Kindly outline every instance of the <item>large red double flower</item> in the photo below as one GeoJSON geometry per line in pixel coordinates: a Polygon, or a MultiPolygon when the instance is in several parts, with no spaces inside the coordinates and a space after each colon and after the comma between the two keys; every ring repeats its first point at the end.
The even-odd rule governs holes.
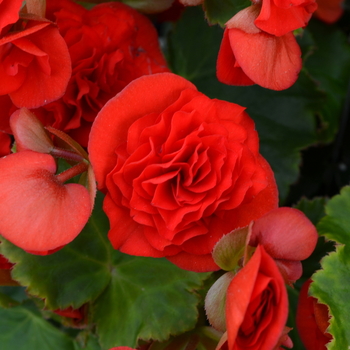
{"type": "Polygon", "coordinates": [[[104,207],[111,224],[109,238],[115,248],[132,255],[165,257],[186,270],[204,271],[218,269],[211,256],[212,247],[223,235],[238,227],[243,227],[277,206],[277,192],[272,170],[259,152],[258,138],[253,122],[245,112],[243,107],[228,102],[210,99],[201,93],[187,80],[169,73],[141,77],[130,84],[101,110],[93,125],[89,146],[90,159],[94,169],[99,188],[106,192],[104,207]]]}

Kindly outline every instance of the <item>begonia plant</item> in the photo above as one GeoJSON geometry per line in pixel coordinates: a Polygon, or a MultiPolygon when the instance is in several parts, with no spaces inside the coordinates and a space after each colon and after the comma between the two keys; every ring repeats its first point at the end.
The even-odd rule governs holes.
{"type": "Polygon", "coordinates": [[[350,348],[350,149],[349,145],[350,123],[350,2],[334,0],[0,0],[0,350],[23,350],[337,350],[350,348]]]}

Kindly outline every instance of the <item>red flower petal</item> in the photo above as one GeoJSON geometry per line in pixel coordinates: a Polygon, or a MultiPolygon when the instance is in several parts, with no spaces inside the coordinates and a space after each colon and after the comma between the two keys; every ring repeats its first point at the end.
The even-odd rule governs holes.
{"type": "Polygon", "coordinates": [[[0,3],[0,33],[3,28],[10,24],[14,23],[18,20],[19,16],[19,11],[22,4],[22,0],[1,0],[0,3]]]}
{"type": "Polygon", "coordinates": [[[254,254],[247,264],[242,268],[232,280],[227,290],[226,303],[226,320],[228,344],[228,348],[237,350],[251,348],[262,349],[272,349],[275,347],[283,333],[288,314],[288,299],[284,281],[273,259],[267,254],[262,246],[258,246],[254,254]]]}
{"type": "Polygon", "coordinates": [[[299,334],[302,341],[307,350],[326,350],[326,344],[332,339],[331,335],[325,332],[329,325],[328,307],[326,305],[317,303],[317,299],[311,296],[308,296],[309,287],[312,281],[308,279],[303,285],[300,292],[296,316],[296,323],[299,334]]]}
{"type": "Polygon", "coordinates": [[[54,158],[49,155],[28,151],[23,151],[0,159],[0,196],[2,200],[0,204],[0,231],[3,237],[25,250],[36,252],[51,250],[69,243],[78,235],[86,223],[91,213],[91,202],[89,193],[83,185],[71,184],[64,185],[58,182],[55,176],[56,166],[54,158]]]}
{"type": "Polygon", "coordinates": [[[246,33],[238,29],[230,29],[229,36],[233,52],[240,66],[246,75],[257,84],[263,87],[278,91],[286,89],[293,85],[297,79],[302,66],[301,53],[300,49],[293,34],[289,33],[281,37],[276,37],[262,32],[258,34],[252,34],[246,33]]]}
{"type": "Polygon", "coordinates": [[[159,257],[165,256],[183,268],[198,271],[218,269],[210,256],[212,249],[221,236],[240,226],[244,226],[277,206],[277,190],[272,171],[265,160],[260,156],[258,139],[253,122],[245,112],[243,107],[228,102],[210,99],[196,90],[191,83],[176,75],[164,73],[141,77],[130,84],[101,110],[92,128],[89,145],[90,158],[100,187],[107,193],[104,206],[111,225],[109,236],[114,248],[128,254],[159,257]],[[117,111],[118,118],[113,117],[117,111]]]}
{"type": "Polygon", "coordinates": [[[0,40],[0,69],[3,81],[1,85],[0,93],[3,94],[9,93],[13,103],[18,107],[36,108],[55,100],[62,96],[64,93],[71,75],[71,66],[70,57],[67,46],[56,27],[51,22],[41,22],[30,20],[29,19],[25,30],[18,32],[9,34],[0,40]],[[56,45],[51,45],[53,41],[56,45]]]}
{"type": "Polygon", "coordinates": [[[232,56],[227,53],[228,49],[227,38],[224,37],[223,48],[223,53],[219,54],[220,58],[218,70],[220,75],[226,83],[234,85],[243,82],[246,86],[247,84],[242,77],[242,71],[249,79],[260,86],[274,90],[281,90],[289,88],[296,81],[302,66],[301,52],[293,34],[288,32],[285,36],[277,37],[259,30],[254,23],[259,11],[259,6],[253,5],[237,13],[227,24],[227,34],[232,52],[236,62],[232,65],[233,61],[232,56]],[[225,69],[229,71],[227,74],[223,73],[225,69]]]}
{"type": "Polygon", "coordinates": [[[310,256],[316,246],[318,235],[315,227],[305,215],[297,209],[285,207],[282,207],[269,212],[254,222],[252,229],[252,234],[249,245],[256,246],[259,244],[263,245],[265,249],[273,258],[277,259],[298,261],[303,260],[310,256]]]}
{"type": "Polygon", "coordinates": [[[258,28],[267,33],[277,36],[282,36],[299,28],[305,27],[310,19],[312,14],[316,10],[317,6],[314,0],[289,1],[281,0],[263,0],[261,10],[259,15],[254,22],[258,28]]]}
{"type": "Polygon", "coordinates": [[[216,69],[216,74],[219,81],[226,84],[233,85],[243,86],[247,86],[255,84],[244,72],[237,62],[232,50],[229,37],[229,29],[226,28],[223,37],[218,55],[216,69]]]}
{"type": "Polygon", "coordinates": [[[176,101],[183,90],[187,88],[197,90],[195,86],[188,81],[180,77],[173,74],[164,73],[151,75],[146,80],[141,78],[137,79],[137,84],[130,85],[107,103],[104,108],[102,113],[97,116],[90,134],[89,145],[88,144],[89,155],[95,174],[99,189],[105,189],[105,179],[107,175],[112,169],[116,161],[115,148],[121,143],[126,142],[127,132],[130,125],[142,116],[146,115],[153,112],[155,113],[163,111],[167,106],[176,101]],[[113,123],[115,116],[115,110],[118,110],[118,123],[113,123]],[[135,97],[137,97],[137,103],[135,103],[135,97]],[[143,91],[141,95],[138,91],[143,91]],[[103,139],[99,136],[103,134],[103,139]],[[108,129],[108,133],[104,132],[108,129]]]}

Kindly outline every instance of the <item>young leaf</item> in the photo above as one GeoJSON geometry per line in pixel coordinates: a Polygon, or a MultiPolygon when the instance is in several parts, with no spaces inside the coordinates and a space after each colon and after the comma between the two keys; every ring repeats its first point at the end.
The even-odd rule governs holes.
{"type": "Polygon", "coordinates": [[[211,24],[219,24],[223,27],[228,20],[241,10],[251,5],[251,1],[247,0],[225,0],[221,1],[213,0],[204,0],[204,6],[207,18],[211,24]]]}

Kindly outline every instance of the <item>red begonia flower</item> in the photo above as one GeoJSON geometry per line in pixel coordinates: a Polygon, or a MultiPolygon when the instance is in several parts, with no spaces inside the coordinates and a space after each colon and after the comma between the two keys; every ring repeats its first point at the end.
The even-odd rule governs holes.
{"type": "Polygon", "coordinates": [[[291,347],[292,343],[285,331],[285,326],[288,314],[288,298],[284,281],[275,262],[266,252],[263,247],[259,245],[249,261],[234,277],[230,283],[227,290],[225,311],[226,315],[226,327],[227,331],[218,345],[217,349],[237,350],[262,350],[260,349],[272,350],[281,345],[291,347]]]}
{"type": "MultiPolygon", "coordinates": [[[[311,17],[313,12],[318,8],[315,0],[261,0],[261,9],[259,14],[254,22],[256,26],[263,31],[272,35],[278,36],[282,36],[295,30],[306,26],[311,17]]],[[[258,3],[255,0],[254,3],[258,3]]]]}
{"type": "Polygon", "coordinates": [[[327,329],[329,325],[329,318],[328,308],[326,305],[318,303],[317,299],[308,295],[309,287],[312,281],[309,278],[303,285],[300,292],[296,316],[296,323],[299,334],[304,345],[307,350],[327,350],[326,344],[333,338],[331,334],[327,333],[327,329]]]}
{"type": "Polygon", "coordinates": [[[255,26],[254,21],[259,12],[259,8],[256,4],[239,12],[227,23],[217,60],[217,79],[223,83],[231,85],[248,85],[257,84],[263,87],[274,90],[281,90],[286,89],[293,85],[297,79],[302,66],[301,52],[294,36],[291,32],[279,37],[272,35],[260,30],[255,26]]]}
{"type": "Polygon", "coordinates": [[[0,234],[14,244],[32,253],[49,251],[65,245],[74,239],[80,232],[86,223],[91,213],[91,201],[89,191],[83,186],[75,183],[63,184],[55,174],[56,170],[56,163],[52,156],[31,151],[25,151],[13,154],[0,159],[0,195],[1,199],[0,206],[0,234]]]}
{"type": "Polygon", "coordinates": [[[2,80],[0,87],[0,95],[8,94],[14,104],[18,107],[36,108],[60,98],[64,93],[71,75],[71,64],[68,50],[66,44],[55,25],[45,20],[26,18],[22,17],[21,22],[25,27],[22,31],[9,32],[0,39],[0,75],[2,80]]]}
{"type": "Polygon", "coordinates": [[[295,281],[301,277],[302,271],[301,261],[309,257],[312,253],[317,243],[318,235],[315,227],[307,217],[300,211],[296,209],[287,207],[282,207],[269,212],[257,220],[253,225],[249,245],[253,246],[262,245],[269,255],[275,259],[283,274],[290,281],[295,281]]]}
{"type": "Polygon", "coordinates": [[[16,22],[19,18],[19,11],[21,7],[22,3],[23,0],[0,0],[0,34],[5,34],[1,32],[5,27],[16,22]]]}
{"type": "Polygon", "coordinates": [[[89,10],[69,0],[48,0],[47,5],[47,17],[56,22],[61,34],[66,42],[71,56],[73,72],[65,94],[61,99],[39,109],[34,112],[44,125],[49,125],[66,132],[83,146],[87,146],[88,138],[91,126],[97,114],[107,101],[118,93],[131,81],[141,76],[161,72],[168,72],[167,64],[160,49],[157,32],[150,20],[146,17],[130,7],[119,2],[111,2],[98,5],[89,10]]]}
{"type": "Polygon", "coordinates": [[[103,108],[93,124],[88,147],[91,161],[99,188],[107,194],[104,203],[104,209],[109,218],[111,227],[109,237],[114,248],[133,255],[160,257],[165,257],[182,268],[197,271],[206,271],[218,269],[211,255],[214,245],[223,235],[256,219],[277,206],[277,189],[271,169],[259,152],[259,141],[253,122],[241,106],[224,101],[210,99],[198,91],[193,84],[181,77],[170,73],[164,73],[141,77],[132,82],[103,108]]]}
{"type": "Polygon", "coordinates": [[[326,23],[331,24],[335,22],[343,15],[344,11],[343,4],[344,4],[344,0],[317,0],[318,7],[314,14],[315,17],[321,20],[326,23]]]}

